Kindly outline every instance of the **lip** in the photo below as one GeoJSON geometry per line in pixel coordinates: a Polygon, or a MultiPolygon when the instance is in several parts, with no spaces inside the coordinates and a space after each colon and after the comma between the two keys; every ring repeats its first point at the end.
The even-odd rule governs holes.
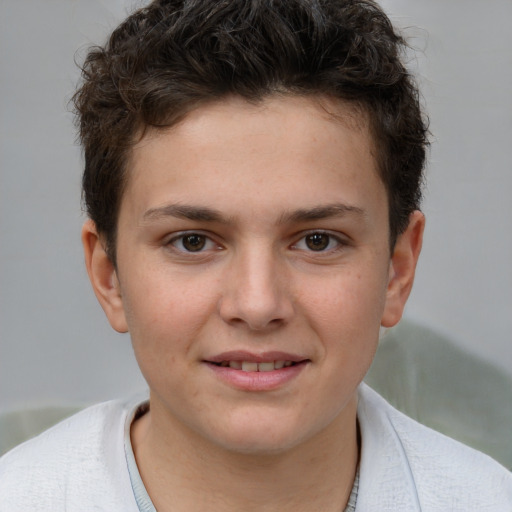
{"type": "Polygon", "coordinates": [[[239,390],[256,392],[276,390],[284,386],[298,377],[308,366],[311,360],[300,355],[277,351],[266,352],[257,354],[245,351],[231,351],[218,354],[203,361],[214,373],[216,377],[226,384],[239,390]],[[245,361],[259,363],[271,361],[292,361],[294,365],[270,371],[259,371],[249,372],[218,365],[224,361],[245,361]]]}
{"type": "Polygon", "coordinates": [[[205,359],[205,362],[215,363],[218,364],[224,361],[249,361],[258,363],[262,362],[282,360],[297,363],[308,360],[308,358],[301,355],[278,351],[271,351],[260,353],[259,354],[247,351],[240,350],[238,351],[230,351],[221,353],[205,359]]]}

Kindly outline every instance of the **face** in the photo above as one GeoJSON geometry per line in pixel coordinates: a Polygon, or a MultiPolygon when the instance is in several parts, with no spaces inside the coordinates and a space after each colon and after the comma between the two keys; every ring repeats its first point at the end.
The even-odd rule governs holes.
{"type": "Polygon", "coordinates": [[[355,392],[374,356],[381,324],[390,326],[399,319],[412,277],[417,251],[405,233],[405,250],[390,257],[387,194],[378,174],[365,119],[346,106],[308,98],[279,97],[254,105],[235,98],[197,108],[180,124],[168,130],[148,133],[133,151],[129,167],[130,176],[119,214],[116,272],[101,255],[101,245],[93,243],[93,229],[89,229],[89,270],[96,292],[114,328],[129,331],[140,367],[150,387],[153,419],[164,428],[174,426],[223,448],[243,452],[277,452],[328,435],[347,422],[355,422],[356,406],[355,392]],[[336,119],[327,113],[325,106],[336,112],[336,119]]]}

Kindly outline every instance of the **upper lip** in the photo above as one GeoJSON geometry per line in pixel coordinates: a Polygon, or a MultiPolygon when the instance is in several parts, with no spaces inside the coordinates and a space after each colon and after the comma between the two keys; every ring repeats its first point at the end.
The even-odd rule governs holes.
{"type": "Polygon", "coordinates": [[[298,362],[309,360],[308,358],[301,355],[278,351],[269,351],[261,353],[257,353],[241,350],[234,351],[230,351],[221,353],[205,359],[205,361],[213,363],[221,363],[224,361],[246,361],[259,363],[273,361],[289,361],[297,363],[298,362]]]}

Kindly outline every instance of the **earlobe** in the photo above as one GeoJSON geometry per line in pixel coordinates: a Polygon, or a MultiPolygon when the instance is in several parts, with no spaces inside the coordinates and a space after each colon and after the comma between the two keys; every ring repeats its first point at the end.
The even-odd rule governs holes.
{"type": "Polygon", "coordinates": [[[425,222],[425,216],[419,211],[414,211],[410,216],[408,228],[398,238],[396,242],[390,264],[388,285],[386,295],[386,301],[381,323],[382,327],[391,327],[398,323],[401,318],[407,300],[411,291],[414,279],[415,271],[421,249],[425,222]]]}
{"type": "Polygon", "coordinates": [[[84,224],[82,231],[82,241],[84,252],[86,268],[95,294],[107,317],[112,327],[117,331],[122,333],[128,331],[125,315],[121,291],[115,268],[105,250],[100,236],[93,221],[89,219],[84,224]]]}

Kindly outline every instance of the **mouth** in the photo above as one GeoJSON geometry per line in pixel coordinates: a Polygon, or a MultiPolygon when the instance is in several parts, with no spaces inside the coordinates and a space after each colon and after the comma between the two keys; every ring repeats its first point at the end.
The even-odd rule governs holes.
{"type": "Polygon", "coordinates": [[[219,367],[228,368],[245,372],[269,372],[291,367],[306,361],[306,360],[301,361],[281,360],[274,360],[258,362],[251,360],[223,360],[219,362],[208,361],[212,364],[219,367]]]}
{"type": "Polygon", "coordinates": [[[229,386],[245,392],[265,392],[277,390],[294,382],[308,367],[312,360],[299,355],[281,352],[268,352],[257,354],[244,351],[230,351],[208,358],[203,361],[214,373],[218,379],[229,386]]]}
{"type": "Polygon", "coordinates": [[[289,385],[305,372],[312,360],[301,355],[277,351],[258,353],[247,352],[248,351],[231,351],[218,354],[203,361],[214,373],[218,379],[230,386],[245,392],[265,392],[277,390],[289,385]]]}
{"type": "Polygon", "coordinates": [[[222,353],[206,359],[204,362],[220,369],[227,369],[236,370],[249,373],[264,372],[272,372],[289,368],[311,362],[311,360],[301,355],[284,352],[276,351],[261,353],[254,353],[243,351],[231,351],[222,353]]]}

